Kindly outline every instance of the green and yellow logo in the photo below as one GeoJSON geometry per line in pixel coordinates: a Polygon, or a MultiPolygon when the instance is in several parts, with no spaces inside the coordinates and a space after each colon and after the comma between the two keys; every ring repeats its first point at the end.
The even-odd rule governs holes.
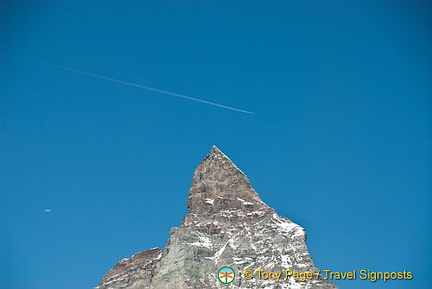
{"type": "Polygon", "coordinates": [[[221,268],[220,268],[218,272],[217,277],[220,282],[224,284],[228,284],[233,282],[235,278],[235,271],[230,267],[226,266],[221,268]]]}

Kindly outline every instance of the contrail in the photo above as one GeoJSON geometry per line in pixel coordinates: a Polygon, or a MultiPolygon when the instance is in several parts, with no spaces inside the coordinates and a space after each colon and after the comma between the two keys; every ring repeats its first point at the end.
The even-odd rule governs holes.
{"type": "Polygon", "coordinates": [[[248,114],[253,114],[255,113],[244,110],[216,103],[201,99],[195,98],[180,94],[154,88],[146,86],[109,77],[93,73],[71,68],[51,63],[41,61],[33,59],[29,59],[18,56],[13,54],[0,51],[0,53],[9,56],[21,59],[22,60],[28,61],[55,68],[88,76],[97,78],[112,82],[130,86],[156,92],[181,98],[210,105],[230,110],[248,114]]]}

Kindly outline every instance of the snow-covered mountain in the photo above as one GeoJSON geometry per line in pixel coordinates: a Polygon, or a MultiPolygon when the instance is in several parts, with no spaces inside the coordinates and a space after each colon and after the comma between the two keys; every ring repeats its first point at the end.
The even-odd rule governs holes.
{"type": "Polygon", "coordinates": [[[230,288],[247,288],[316,289],[320,288],[331,289],[337,288],[334,283],[329,283],[319,273],[312,260],[305,243],[305,230],[285,217],[277,215],[275,211],[263,202],[244,173],[236,167],[230,159],[214,146],[206,157],[195,170],[188,198],[188,212],[179,228],[171,228],[170,237],[166,247],[162,250],[156,248],[138,253],[128,259],[121,260],[103,278],[95,289],[118,289],[122,288],[135,289],[151,288],[156,289],[175,289],[192,288],[197,289],[230,288]],[[218,278],[218,269],[229,265],[235,272],[235,277],[231,284],[223,284],[218,278]],[[263,279],[263,271],[281,273],[279,281],[274,278],[263,279]],[[294,272],[298,273],[311,272],[313,278],[306,278],[294,277],[294,272]],[[253,278],[247,279],[243,273],[251,271],[253,278]],[[286,278],[287,269],[292,275],[286,278]]]}

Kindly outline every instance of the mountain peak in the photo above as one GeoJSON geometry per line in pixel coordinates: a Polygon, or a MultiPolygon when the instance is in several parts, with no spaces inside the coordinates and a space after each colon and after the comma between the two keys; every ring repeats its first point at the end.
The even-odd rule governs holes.
{"type": "Polygon", "coordinates": [[[213,155],[217,155],[227,157],[217,146],[213,145],[209,153],[208,152],[208,156],[213,155]]]}
{"type": "Polygon", "coordinates": [[[138,253],[128,259],[121,260],[108,272],[95,289],[155,289],[178,288],[186,289],[201,288],[209,289],[228,288],[258,288],[337,289],[336,284],[329,283],[320,274],[308,252],[305,242],[305,230],[285,217],[277,215],[274,210],[261,201],[245,174],[236,167],[232,161],[214,145],[208,154],[195,170],[188,198],[188,206],[189,210],[180,227],[172,227],[166,247],[161,251],[157,248],[138,253]],[[268,279],[245,279],[241,271],[265,268],[274,272],[282,272],[289,270],[300,272],[311,272],[315,278],[302,281],[291,277],[279,282],[268,279]],[[234,271],[239,273],[231,285],[225,286],[218,281],[216,272],[223,266],[230,266],[234,271]]]}
{"type": "Polygon", "coordinates": [[[251,187],[250,181],[247,178],[244,173],[240,171],[230,159],[220,150],[215,146],[213,146],[210,151],[204,159],[198,166],[195,171],[192,181],[192,186],[196,185],[200,183],[204,183],[210,180],[220,183],[227,183],[226,177],[231,175],[231,177],[235,176],[237,180],[243,180],[241,181],[251,187]]]}
{"type": "Polygon", "coordinates": [[[245,174],[221,151],[214,145],[208,154],[195,170],[192,181],[192,186],[189,192],[188,203],[189,212],[184,221],[185,225],[189,224],[191,216],[195,217],[206,216],[218,213],[224,213],[226,216],[226,211],[242,210],[243,211],[256,211],[258,207],[267,213],[273,212],[273,210],[263,203],[259,196],[252,187],[251,183],[245,174]]]}
{"type": "Polygon", "coordinates": [[[210,151],[207,155],[204,160],[208,158],[216,157],[220,157],[229,159],[217,146],[213,145],[210,151]]]}

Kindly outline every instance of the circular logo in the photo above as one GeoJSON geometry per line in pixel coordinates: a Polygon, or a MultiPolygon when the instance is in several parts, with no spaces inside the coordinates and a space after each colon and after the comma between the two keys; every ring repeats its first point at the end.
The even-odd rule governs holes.
{"type": "Polygon", "coordinates": [[[226,266],[221,268],[220,268],[218,272],[217,277],[220,282],[224,284],[228,284],[233,282],[235,278],[235,271],[230,267],[226,266]]]}

